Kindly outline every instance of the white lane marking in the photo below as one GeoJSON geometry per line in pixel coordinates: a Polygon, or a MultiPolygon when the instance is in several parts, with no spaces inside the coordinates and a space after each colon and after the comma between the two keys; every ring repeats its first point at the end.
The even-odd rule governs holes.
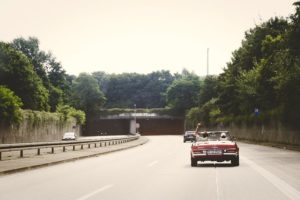
{"type": "Polygon", "coordinates": [[[112,184],[108,184],[110,185],[107,185],[96,190],[77,199],[78,200],[85,200],[95,195],[108,189],[114,186],[112,184]]]}
{"type": "Polygon", "coordinates": [[[265,169],[256,164],[252,161],[244,157],[241,157],[243,161],[249,165],[260,174],[276,187],[279,190],[289,198],[289,199],[294,200],[300,200],[300,192],[281,179],[271,173],[265,169]]]}
{"type": "Polygon", "coordinates": [[[156,161],[154,161],[148,164],[148,167],[151,167],[157,164],[158,163],[157,159],[156,161]]]}
{"type": "Polygon", "coordinates": [[[217,173],[217,169],[215,167],[215,170],[216,174],[215,172],[216,180],[216,192],[217,200],[220,200],[219,188],[218,177],[217,173]]]}

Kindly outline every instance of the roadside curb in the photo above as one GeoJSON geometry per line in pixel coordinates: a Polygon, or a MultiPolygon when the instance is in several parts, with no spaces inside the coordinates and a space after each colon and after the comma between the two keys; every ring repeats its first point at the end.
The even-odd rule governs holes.
{"type": "Polygon", "coordinates": [[[58,161],[46,162],[42,164],[34,164],[31,166],[21,167],[16,169],[12,169],[3,171],[0,172],[0,176],[11,174],[19,172],[27,171],[28,170],[40,168],[49,166],[63,163],[70,162],[87,158],[95,157],[106,154],[124,150],[143,145],[149,141],[149,139],[145,137],[141,137],[136,141],[130,141],[135,144],[133,144],[128,146],[122,146],[118,148],[115,146],[113,146],[117,148],[112,149],[108,149],[102,152],[100,152],[88,155],[75,157],[58,161]]]}

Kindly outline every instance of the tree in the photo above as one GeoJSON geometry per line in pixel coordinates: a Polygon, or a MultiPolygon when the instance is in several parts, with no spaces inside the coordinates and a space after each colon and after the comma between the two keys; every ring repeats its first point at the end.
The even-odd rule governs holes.
{"type": "Polygon", "coordinates": [[[20,121],[22,116],[21,113],[21,109],[22,103],[20,98],[13,93],[14,92],[5,87],[0,85],[0,122],[16,123],[20,121]]]}
{"type": "Polygon", "coordinates": [[[147,74],[146,80],[146,84],[144,86],[143,92],[145,93],[144,98],[145,96],[145,107],[150,108],[164,108],[166,105],[166,92],[167,88],[171,85],[174,79],[174,78],[170,72],[162,70],[163,71],[158,71],[147,74]]]}
{"type": "Polygon", "coordinates": [[[199,96],[200,106],[204,105],[205,103],[209,101],[213,98],[217,98],[218,96],[218,90],[217,92],[218,86],[218,77],[216,76],[211,76],[213,75],[205,77],[205,78],[202,85],[201,86],[200,94],[199,96]]]}
{"type": "Polygon", "coordinates": [[[145,81],[145,76],[140,74],[134,73],[123,73],[117,75],[115,74],[111,75],[107,88],[106,96],[108,100],[106,106],[106,107],[110,108],[114,107],[125,108],[131,107],[135,104],[139,107],[143,107],[144,103],[142,98],[139,98],[142,90],[145,84],[144,79],[145,81]]]}
{"type": "Polygon", "coordinates": [[[191,108],[196,106],[199,104],[199,100],[200,84],[199,79],[178,79],[180,80],[175,80],[169,87],[167,90],[167,98],[168,106],[175,110],[178,114],[185,114],[185,110],[186,111],[191,108]]]}
{"type": "Polygon", "coordinates": [[[47,75],[47,71],[49,55],[43,51],[42,52],[39,48],[39,40],[35,37],[29,37],[27,40],[22,37],[13,40],[11,44],[13,48],[17,49],[23,53],[30,59],[35,71],[37,74],[42,80],[45,87],[48,88],[49,86],[49,80],[47,75]]]}
{"type": "Polygon", "coordinates": [[[24,53],[28,58],[32,64],[34,70],[41,79],[42,79],[44,87],[49,91],[49,95],[50,103],[49,101],[51,111],[55,111],[58,104],[64,102],[62,103],[67,103],[69,100],[70,92],[71,88],[67,82],[66,77],[67,76],[60,63],[56,61],[56,59],[51,53],[47,53],[39,49],[39,40],[35,37],[29,37],[27,40],[21,37],[13,40],[11,44],[14,48],[24,53]]]}
{"type": "Polygon", "coordinates": [[[74,107],[85,111],[86,115],[92,114],[100,109],[100,108],[104,103],[106,99],[104,95],[100,90],[98,85],[97,80],[90,75],[85,73],[81,73],[74,81],[73,88],[73,93],[74,101],[73,103],[74,107]]]}
{"type": "Polygon", "coordinates": [[[298,56],[300,56],[300,18],[300,1],[296,1],[293,5],[294,5],[296,10],[295,14],[291,15],[290,20],[291,18],[291,23],[290,28],[287,35],[287,41],[290,48],[292,54],[298,56]]]}
{"type": "Polygon", "coordinates": [[[236,115],[247,114],[254,109],[252,106],[259,104],[260,107],[265,107],[269,109],[276,107],[276,101],[274,101],[275,94],[274,93],[274,85],[272,81],[272,78],[276,70],[272,69],[269,61],[276,54],[273,52],[281,51],[285,45],[282,40],[288,28],[288,23],[286,19],[275,17],[250,30],[245,33],[245,38],[242,42],[242,46],[237,50],[233,52],[233,57],[231,62],[227,64],[227,67],[219,78],[219,93],[218,104],[223,114],[231,114],[236,115]],[[259,70],[255,69],[259,66],[259,70]],[[258,81],[258,83],[252,81],[258,81]]]}
{"type": "Polygon", "coordinates": [[[4,85],[10,89],[18,96],[22,99],[24,109],[41,110],[49,111],[48,99],[49,93],[43,85],[41,80],[35,72],[32,65],[27,57],[22,53],[18,51],[13,48],[8,44],[0,42],[0,85],[4,85]]]}
{"type": "Polygon", "coordinates": [[[98,71],[93,73],[92,72],[92,76],[97,80],[99,87],[104,93],[105,94],[106,94],[110,80],[111,76],[110,75],[105,73],[106,72],[98,71]]]}

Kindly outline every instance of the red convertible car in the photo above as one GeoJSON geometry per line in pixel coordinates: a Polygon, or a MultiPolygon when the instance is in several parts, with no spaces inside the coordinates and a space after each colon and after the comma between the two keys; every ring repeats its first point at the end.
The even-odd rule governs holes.
{"type": "Polygon", "coordinates": [[[230,135],[228,131],[211,131],[207,132],[201,132],[197,138],[197,142],[193,143],[191,147],[191,167],[197,166],[197,161],[218,161],[216,162],[231,161],[231,166],[239,166],[239,147],[230,135]]]}

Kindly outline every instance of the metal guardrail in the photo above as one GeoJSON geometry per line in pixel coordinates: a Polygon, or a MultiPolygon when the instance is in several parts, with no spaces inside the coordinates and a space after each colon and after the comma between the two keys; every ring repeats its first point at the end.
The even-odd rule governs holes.
{"type": "Polygon", "coordinates": [[[80,149],[84,149],[84,145],[91,149],[91,145],[94,145],[94,148],[107,146],[125,143],[139,138],[139,134],[134,136],[130,136],[122,138],[112,139],[114,138],[108,139],[99,139],[80,141],[67,141],[55,142],[35,143],[13,144],[5,145],[1,145],[0,148],[0,162],[2,159],[2,154],[5,152],[15,152],[20,151],[19,157],[22,158],[24,157],[24,152],[28,150],[33,150],[37,150],[36,156],[41,154],[41,149],[51,149],[51,153],[54,154],[56,148],[62,148],[62,152],[66,152],[67,147],[68,147],[72,146],[72,150],[75,151],[76,147],[80,146],[80,149]]]}

